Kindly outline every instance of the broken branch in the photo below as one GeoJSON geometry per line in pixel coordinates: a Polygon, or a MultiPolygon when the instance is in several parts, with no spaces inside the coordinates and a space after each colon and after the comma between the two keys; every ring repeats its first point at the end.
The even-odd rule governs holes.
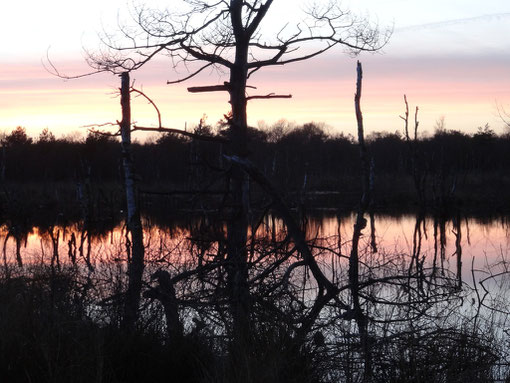
{"type": "Polygon", "coordinates": [[[292,98],[292,95],[277,95],[273,93],[271,93],[267,95],[262,95],[250,96],[246,98],[247,101],[257,99],[273,99],[277,98],[282,99],[287,99],[292,98]]]}

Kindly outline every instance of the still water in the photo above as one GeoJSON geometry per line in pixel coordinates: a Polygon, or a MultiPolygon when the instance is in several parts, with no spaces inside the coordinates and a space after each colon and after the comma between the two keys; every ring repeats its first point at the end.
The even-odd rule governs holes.
{"type": "MultiPolygon", "coordinates": [[[[388,339],[387,350],[380,353],[392,354],[392,339],[404,339],[415,327],[435,335],[438,330],[465,329],[491,341],[499,362],[494,367],[494,376],[508,376],[510,356],[508,345],[510,330],[510,221],[505,218],[483,220],[472,218],[441,220],[430,217],[377,215],[368,219],[359,245],[360,273],[362,285],[363,310],[371,320],[369,331],[379,339],[388,339]]],[[[80,223],[46,227],[4,225],[0,227],[0,273],[8,275],[28,273],[40,265],[78,270],[81,285],[91,298],[87,306],[87,315],[101,323],[120,322],[121,312],[111,303],[126,287],[126,264],[129,257],[129,237],[123,224],[116,224],[100,230],[80,223]]],[[[306,267],[297,269],[296,252],[281,220],[271,215],[255,220],[249,235],[248,250],[250,273],[248,277],[254,292],[291,318],[306,318],[319,292],[306,267]],[[284,293],[275,299],[271,293],[280,289],[295,298],[289,304],[284,293]],[[281,261],[278,255],[295,254],[281,261]],[[282,289],[284,278],[290,287],[282,289]]],[[[155,282],[151,275],[160,268],[174,276],[198,269],[200,265],[222,261],[219,254],[224,254],[225,225],[205,218],[193,219],[183,223],[157,224],[147,217],[144,221],[144,235],[146,262],[145,291],[155,282]]],[[[350,305],[352,301],[349,289],[349,258],[356,215],[338,216],[331,213],[304,217],[301,222],[313,254],[325,276],[339,288],[339,301],[350,305]]],[[[182,304],[181,312],[184,326],[191,332],[196,323],[205,323],[213,338],[228,332],[222,321],[224,311],[221,286],[223,275],[215,275],[219,268],[205,270],[211,275],[192,273],[175,284],[175,291],[182,304]]],[[[345,307],[332,305],[324,308],[315,320],[326,340],[338,350],[355,350],[357,329],[345,307]]],[[[142,305],[142,319],[148,323],[165,323],[152,319],[162,317],[162,309],[145,300],[142,305]]]]}
{"type": "MultiPolygon", "coordinates": [[[[466,218],[441,221],[428,217],[421,219],[413,215],[392,216],[376,215],[371,221],[369,218],[360,243],[360,251],[365,253],[392,254],[414,255],[445,268],[458,271],[461,266],[464,279],[472,277],[472,269],[480,270],[506,262],[510,247],[510,221],[505,218],[486,220],[466,218]]],[[[53,264],[61,266],[74,263],[88,265],[91,269],[100,264],[125,261],[129,255],[126,245],[128,240],[124,224],[118,224],[100,232],[88,230],[80,222],[65,226],[59,225],[43,228],[30,226],[24,230],[4,224],[0,229],[0,242],[3,265],[53,264]]],[[[214,240],[223,235],[224,226],[210,225],[204,220],[193,222],[163,226],[145,220],[144,237],[148,262],[161,262],[165,260],[173,264],[189,262],[187,255],[193,248],[213,246],[214,240]],[[190,240],[200,238],[199,242],[190,240]]],[[[330,213],[307,217],[303,222],[308,240],[322,249],[327,248],[335,254],[349,255],[355,215],[340,217],[330,213]]],[[[255,231],[257,238],[282,238],[286,235],[283,223],[277,218],[269,216],[259,222],[255,231]]]]}

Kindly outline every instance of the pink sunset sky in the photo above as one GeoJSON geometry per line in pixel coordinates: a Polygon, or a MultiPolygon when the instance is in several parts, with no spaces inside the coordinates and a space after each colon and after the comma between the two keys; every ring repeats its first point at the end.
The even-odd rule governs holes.
{"type": "MultiPolygon", "coordinates": [[[[255,126],[264,120],[268,126],[282,118],[298,124],[311,121],[324,122],[331,133],[355,133],[355,122],[353,102],[356,59],[364,65],[364,90],[362,104],[367,132],[402,130],[403,94],[407,95],[411,107],[419,106],[421,132],[433,133],[435,122],[443,116],[447,128],[471,133],[487,123],[498,133],[504,132],[504,124],[498,114],[498,105],[510,108],[510,3],[506,0],[421,1],[415,0],[353,0],[342,2],[345,6],[378,22],[381,28],[393,28],[394,32],[388,45],[379,53],[350,57],[338,49],[309,61],[266,70],[253,76],[251,85],[257,86],[259,95],[272,92],[293,95],[291,100],[252,101],[249,106],[249,123],[255,126]]],[[[58,136],[86,132],[85,125],[115,121],[120,118],[119,100],[114,96],[120,80],[112,74],[101,74],[81,79],[65,81],[50,74],[44,67],[47,50],[59,69],[70,76],[90,71],[84,60],[83,47],[92,50],[100,47],[97,35],[103,29],[115,32],[117,16],[123,17],[129,13],[133,1],[115,0],[77,3],[61,0],[22,0],[3,5],[7,19],[0,26],[4,42],[1,46],[0,65],[0,131],[9,131],[21,124],[31,136],[36,136],[46,126],[58,136]]],[[[160,108],[165,126],[179,129],[196,124],[205,113],[210,123],[216,123],[229,109],[226,93],[190,94],[185,89],[192,85],[211,85],[221,83],[226,79],[216,72],[204,72],[201,76],[186,84],[166,85],[166,81],[178,78],[168,61],[161,59],[132,75],[137,85],[153,98],[160,108]]],[[[275,0],[271,23],[282,23],[282,15],[298,13],[301,1],[275,0]]],[[[133,108],[133,118],[140,123],[153,126],[157,122],[155,114],[145,101],[139,100],[133,108]]],[[[149,6],[164,7],[170,1],[145,1],[149,6]]]]}

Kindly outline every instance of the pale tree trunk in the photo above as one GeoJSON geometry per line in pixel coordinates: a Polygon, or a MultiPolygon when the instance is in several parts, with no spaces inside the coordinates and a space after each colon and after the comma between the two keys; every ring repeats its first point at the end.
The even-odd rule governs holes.
{"type": "Polygon", "coordinates": [[[129,330],[133,329],[137,320],[142,284],[142,279],[144,267],[144,255],[143,234],[138,203],[133,163],[131,151],[131,121],[130,98],[130,77],[128,71],[121,74],[121,96],[122,118],[120,125],[122,143],[122,154],[124,174],[124,183],[126,195],[127,211],[127,228],[131,234],[132,252],[131,259],[128,265],[128,287],[125,295],[124,310],[123,327],[129,330]]]}
{"type": "Polygon", "coordinates": [[[349,281],[353,304],[354,317],[357,324],[360,338],[364,361],[364,382],[370,382],[372,379],[372,362],[370,341],[368,331],[368,322],[367,317],[363,311],[361,306],[360,295],[359,254],[359,242],[362,235],[362,230],[367,226],[367,220],[363,217],[370,203],[371,197],[369,160],[364,138],[364,133],[363,118],[361,110],[362,70],[361,64],[358,60],[357,69],[357,85],[355,97],[355,107],[358,129],[358,138],[362,176],[362,195],[353,233],[351,254],[349,260],[349,281]]]}

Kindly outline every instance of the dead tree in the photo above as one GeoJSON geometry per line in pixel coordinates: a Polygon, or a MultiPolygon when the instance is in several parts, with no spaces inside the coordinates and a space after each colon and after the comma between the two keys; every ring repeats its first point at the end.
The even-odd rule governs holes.
{"type": "Polygon", "coordinates": [[[418,117],[419,107],[416,105],[414,116],[414,136],[412,139],[409,133],[409,106],[407,96],[404,94],[405,111],[404,115],[399,117],[404,121],[404,129],[405,139],[408,145],[411,164],[411,172],[415,188],[417,193],[419,205],[422,211],[425,207],[426,199],[425,195],[426,177],[426,173],[420,163],[418,149],[418,132],[419,124],[418,117]]]}
{"type": "Polygon", "coordinates": [[[123,326],[127,329],[132,329],[137,319],[142,285],[142,281],[144,266],[144,255],[143,232],[140,215],[135,180],[133,161],[131,151],[131,132],[130,77],[128,72],[121,73],[121,97],[122,119],[119,124],[121,136],[123,169],[124,169],[124,179],[127,209],[127,228],[131,235],[131,258],[128,264],[128,287],[125,296],[123,326]]]}
{"type": "Polygon", "coordinates": [[[390,33],[380,34],[377,27],[343,9],[334,1],[314,5],[301,21],[293,25],[284,22],[278,32],[267,31],[261,26],[274,1],[270,0],[235,0],[223,1],[201,0],[181,0],[171,4],[180,11],[156,11],[141,7],[135,10],[138,32],[131,27],[121,28],[121,33],[108,35],[102,40],[108,49],[100,54],[89,56],[89,63],[97,71],[109,71],[115,73],[130,72],[139,69],[159,54],[171,57],[175,70],[184,67],[189,71],[187,75],[167,84],[181,83],[194,77],[207,69],[216,69],[226,74],[228,78],[223,84],[188,88],[189,92],[227,92],[231,109],[228,118],[227,155],[240,160],[231,162],[229,193],[231,207],[227,221],[227,253],[225,266],[234,340],[241,350],[249,345],[252,334],[251,314],[252,306],[248,281],[247,247],[249,218],[249,177],[240,164],[249,157],[247,111],[248,100],[287,98],[291,95],[248,95],[247,91],[255,88],[248,85],[248,81],[254,73],[266,67],[277,66],[310,59],[336,47],[340,47],[355,54],[361,51],[375,51],[385,45],[390,33]]]}
{"type": "Polygon", "coordinates": [[[354,318],[357,324],[365,362],[364,373],[364,381],[370,381],[372,376],[371,355],[368,330],[368,319],[361,306],[360,288],[359,255],[359,243],[363,229],[367,226],[367,221],[364,216],[371,202],[370,172],[369,157],[365,143],[364,134],[363,118],[361,107],[362,79],[363,75],[361,62],[357,62],[357,80],[355,98],[355,108],[358,132],[358,141],[360,156],[362,184],[362,195],[354,227],[351,251],[349,261],[349,282],[351,292],[354,318]]]}

